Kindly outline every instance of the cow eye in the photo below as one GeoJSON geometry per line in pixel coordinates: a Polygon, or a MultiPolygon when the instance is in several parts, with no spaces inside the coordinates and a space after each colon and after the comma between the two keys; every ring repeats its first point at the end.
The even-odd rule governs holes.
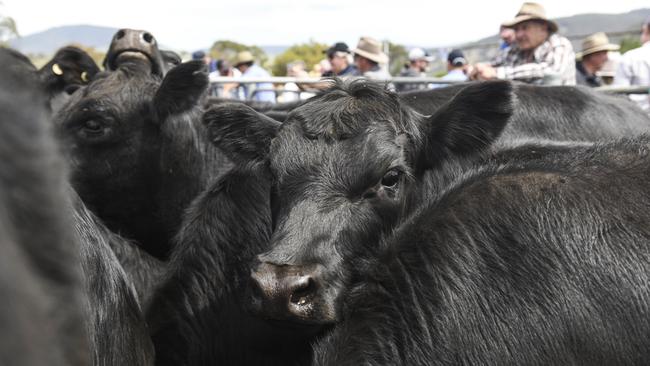
{"type": "Polygon", "coordinates": [[[100,132],[102,129],[102,125],[100,122],[90,119],[92,120],[87,120],[84,124],[83,128],[88,131],[91,132],[100,132]]]}
{"type": "Polygon", "coordinates": [[[382,186],[390,188],[395,187],[398,183],[400,179],[402,173],[400,170],[396,169],[391,169],[384,175],[381,181],[382,186]]]}
{"type": "Polygon", "coordinates": [[[99,120],[92,118],[87,120],[82,123],[78,132],[81,138],[88,139],[100,139],[104,137],[108,133],[110,129],[105,123],[99,120]]]}

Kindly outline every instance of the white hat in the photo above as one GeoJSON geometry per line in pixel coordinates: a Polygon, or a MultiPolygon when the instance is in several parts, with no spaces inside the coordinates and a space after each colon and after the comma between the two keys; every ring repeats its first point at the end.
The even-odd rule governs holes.
{"type": "Polygon", "coordinates": [[[423,59],[429,62],[433,61],[431,56],[427,54],[427,52],[420,48],[414,48],[409,51],[409,52],[408,56],[410,61],[414,61],[418,60],[423,59]]]}

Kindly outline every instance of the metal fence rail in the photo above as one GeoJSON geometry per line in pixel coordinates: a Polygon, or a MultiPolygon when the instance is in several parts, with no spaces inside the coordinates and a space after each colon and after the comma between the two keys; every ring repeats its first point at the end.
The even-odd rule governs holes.
{"type": "Polygon", "coordinates": [[[604,92],[608,93],[621,94],[650,94],[650,86],[617,86],[612,85],[608,86],[603,86],[594,89],[604,92]]]}
{"type": "MultiPolygon", "coordinates": [[[[308,86],[310,84],[322,84],[326,83],[331,79],[323,78],[307,78],[285,77],[252,78],[230,77],[216,77],[210,76],[210,84],[226,84],[230,83],[247,84],[267,83],[278,84],[296,83],[308,86]]],[[[373,79],[373,81],[393,83],[394,84],[401,84],[405,83],[412,84],[455,84],[464,82],[458,81],[445,80],[441,78],[431,77],[394,77],[389,79],[373,79]]],[[[608,93],[619,94],[650,94],[650,86],[617,86],[609,85],[595,88],[597,90],[608,93]]],[[[280,88],[279,92],[283,92],[280,88]]]]}
{"type": "MultiPolygon", "coordinates": [[[[247,84],[258,83],[263,83],[284,84],[288,83],[305,84],[318,84],[327,82],[328,78],[306,78],[284,77],[251,78],[232,77],[210,77],[210,82],[218,84],[233,83],[247,84]]],[[[434,77],[395,77],[388,79],[373,79],[373,81],[384,82],[388,82],[397,84],[402,83],[419,83],[442,84],[448,84],[461,83],[458,81],[452,81],[434,77]]]]}

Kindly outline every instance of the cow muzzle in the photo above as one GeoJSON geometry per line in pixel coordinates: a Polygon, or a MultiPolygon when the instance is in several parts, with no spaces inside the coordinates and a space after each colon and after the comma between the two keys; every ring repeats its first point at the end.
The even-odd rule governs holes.
{"type": "Polygon", "coordinates": [[[324,295],[323,286],[323,266],[317,264],[300,266],[288,265],[278,265],[262,261],[252,272],[250,277],[251,303],[253,313],[268,320],[281,322],[287,325],[305,326],[329,324],[333,321],[333,311],[324,295]]]}
{"type": "Polygon", "coordinates": [[[138,60],[148,62],[151,64],[152,73],[162,76],[164,72],[162,62],[162,57],[158,48],[158,43],[151,33],[142,30],[126,29],[120,29],[114,36],[109,48],[104,65],[107,70],[115,71],[120,64],[128,60],[138,60]]]}

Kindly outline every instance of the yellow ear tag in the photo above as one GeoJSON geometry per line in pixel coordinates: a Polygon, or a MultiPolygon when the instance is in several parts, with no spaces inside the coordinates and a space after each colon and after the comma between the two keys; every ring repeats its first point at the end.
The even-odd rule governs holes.
{"type": "Polygon", "coordinates": [[[57,63],[56,63],[52,65],[52,72],[56,75],[63,75],[63,71],[57,63]]]}
{"type": "Polygon", "coordinates": [[[86,71],[82,72],[80,76],[82,81],[84,82],[88,82],[88,75],[86,71]]]}

